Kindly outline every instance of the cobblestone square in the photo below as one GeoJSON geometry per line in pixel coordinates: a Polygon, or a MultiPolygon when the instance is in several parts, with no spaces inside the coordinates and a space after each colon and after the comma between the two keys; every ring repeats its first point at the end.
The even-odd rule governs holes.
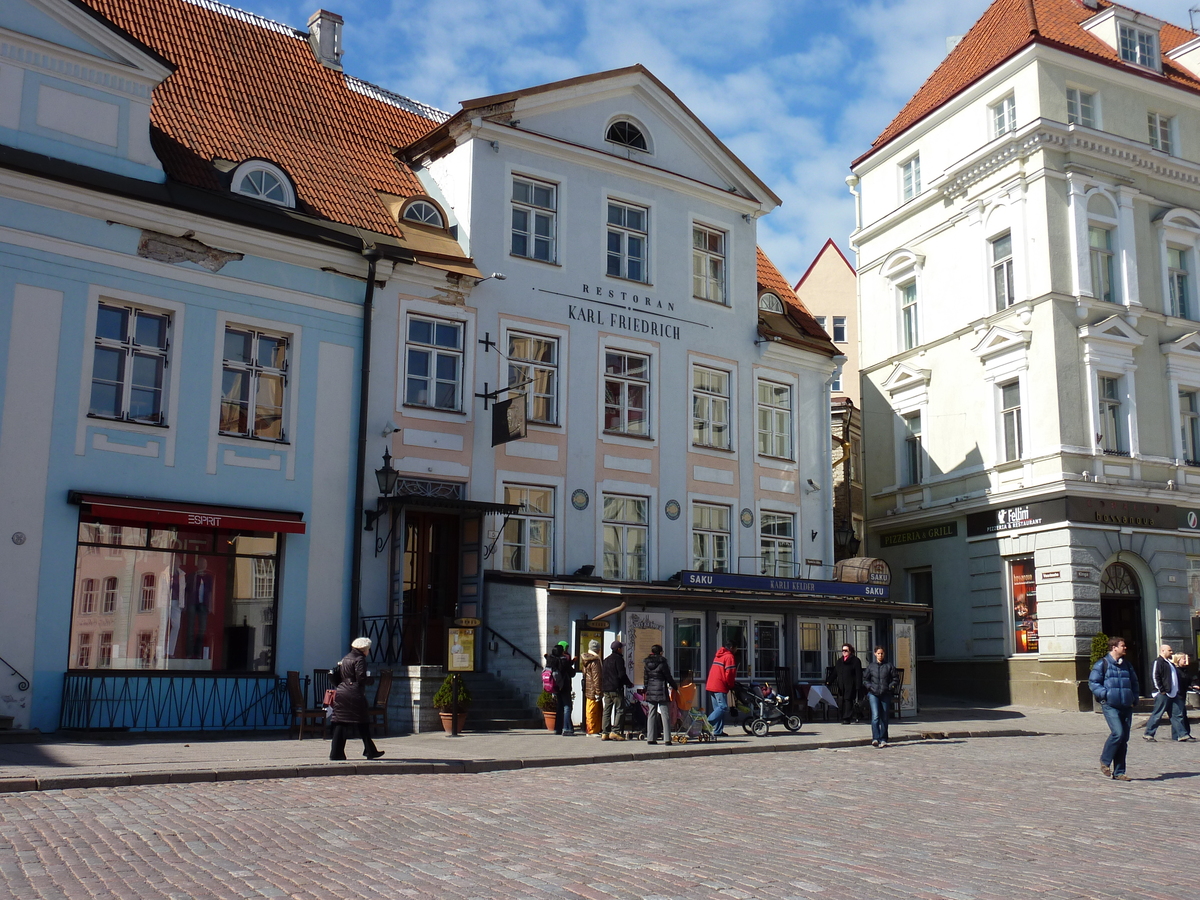
{"type": "Polygon", "coordinates": [[[662,760],[465,775],[417,775],[250,781],[11,794],[0,797],[0,896],[31,900],[288,897],[309,900],[332,897],[565,898],[892,898],[1181,898],[1195,890],[1187,832],[1200,810],[1200,745],[1134,743],[1130,757],[1131,783],[1114,783],[1100,776],[1096,734],[912,742],[889,746],[662,760]]]}

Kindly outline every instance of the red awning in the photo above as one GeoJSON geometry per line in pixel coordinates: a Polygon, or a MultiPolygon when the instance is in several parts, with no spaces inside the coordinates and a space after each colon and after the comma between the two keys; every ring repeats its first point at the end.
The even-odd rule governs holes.
{"type": "Polygon", "coordinates": [[[70,492],[69,502],[80,504],[89,514],[100,517],[159,524],[187,525],[197,528],[214,528],[303,534],[307,530],[301,513],[120,497],[70,492]]]}

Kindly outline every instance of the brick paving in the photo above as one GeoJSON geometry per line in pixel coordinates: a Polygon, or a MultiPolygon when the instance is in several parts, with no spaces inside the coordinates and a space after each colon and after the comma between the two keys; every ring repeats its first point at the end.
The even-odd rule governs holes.
{"type": "Polygon", "coordinates": [[[1135,743],[1130,753],[1130,784],[1107,781],[1098,772],[1099,737],[1085,715],[1087,733],[904,742],[879,750],[866,747],[712,757],[668,757],[617,765],[542,768],[472,774],[286,779],[0,794],[0,896],[33,900],[89,898],[420,898],[554,898],[666,900],[670,898],[921,898],[955,900],[1026,897],[1054,900],[1194,897],[1196,880],[1188,839],[1200,808],[1200,744],[1135,743]]]}

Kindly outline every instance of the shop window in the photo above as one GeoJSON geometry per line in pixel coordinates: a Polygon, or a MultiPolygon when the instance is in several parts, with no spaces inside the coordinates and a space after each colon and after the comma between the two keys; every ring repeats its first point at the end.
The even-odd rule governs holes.
{"type": "Polygon", "coordinates": [[[687,680],[689,676],[698,681],[703,681],[707,674],[704,668],[704,660],[702,654],[702,617],[695,615],[675,615],[673,625],[674,645],[673,672],[681,683],[687,680]]]}
{"type": "Polygon", "coordinates": [[[797,678],[800,681],[819,683],[823,677],[824,668],[821,644],[821,627],[819,622],[797,622],[798,645],[797,678]]]}
{"type": "Polygon", "coordinates": [[[79,523],[76,560],[77,575],[71,627],[75,668],[271,672],[275,664],[263,623],[265,614],[274,622],[278,537],[273,533],[228,531],[156,524],[116,524],[90,519],[79,523]],[[106,630],[93,637],[97,612],[106,630]],[[108,551],[102,555],[89,552],[99,545],[108,551]],[[115,570],[125,573],[120,578],[103,573],[115,570]]]}
{"type": "Polygon", "coordinates": [[[1188,557],[1187,584],[1192,617],[1200,617],[1200,557],[1193,557],[1188,557]]]}
{"type": "Polygon", "coordinates": [[[735,658],[736,666],[736,677],[741,678],[749,677],[750,672],[749,665],[750,661],[747,654],[748,640],[748,620],[740,617],[721,617],[719,624],[719,630],[718,641],[723,645],[728,645],[735,658]]]}
{"type": "Polygon", "coordinates": [[[781,622],[777,620],[756,619],[753,626],[754,632],[754,676],[761,680],[775,681],[777,668],[782,664],[781,643],[781,622]]]}
{"type": "Polygon", "coordinates": [[[1033,557],[1009,560],[1009,578],[1014,619],[1014,652],[1019,653],[1036,653],[1039,647],[1038,640],[1037,588],[1033,557]]]}

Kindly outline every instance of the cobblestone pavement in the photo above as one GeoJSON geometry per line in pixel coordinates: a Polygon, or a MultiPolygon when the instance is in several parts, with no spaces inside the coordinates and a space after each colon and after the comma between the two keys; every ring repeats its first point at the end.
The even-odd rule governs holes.
{"type": "Polygon", "coordinates": [[[1099,736],[1093,733],[916,742],[800,753],[660,759],[626,764],[453,775],[409,775],[230,782],[17,793],[0,796],[0,897],[34,900],[69,898],[197,898],[291,897],[300,900],[367,897],[510,898],[854,898],[1173,898],[1196,896],[1190,832],[1200,811],[1200,744],[1133,743],[1128,784],[1107,780],[1098,773],[1099,736]]]}

